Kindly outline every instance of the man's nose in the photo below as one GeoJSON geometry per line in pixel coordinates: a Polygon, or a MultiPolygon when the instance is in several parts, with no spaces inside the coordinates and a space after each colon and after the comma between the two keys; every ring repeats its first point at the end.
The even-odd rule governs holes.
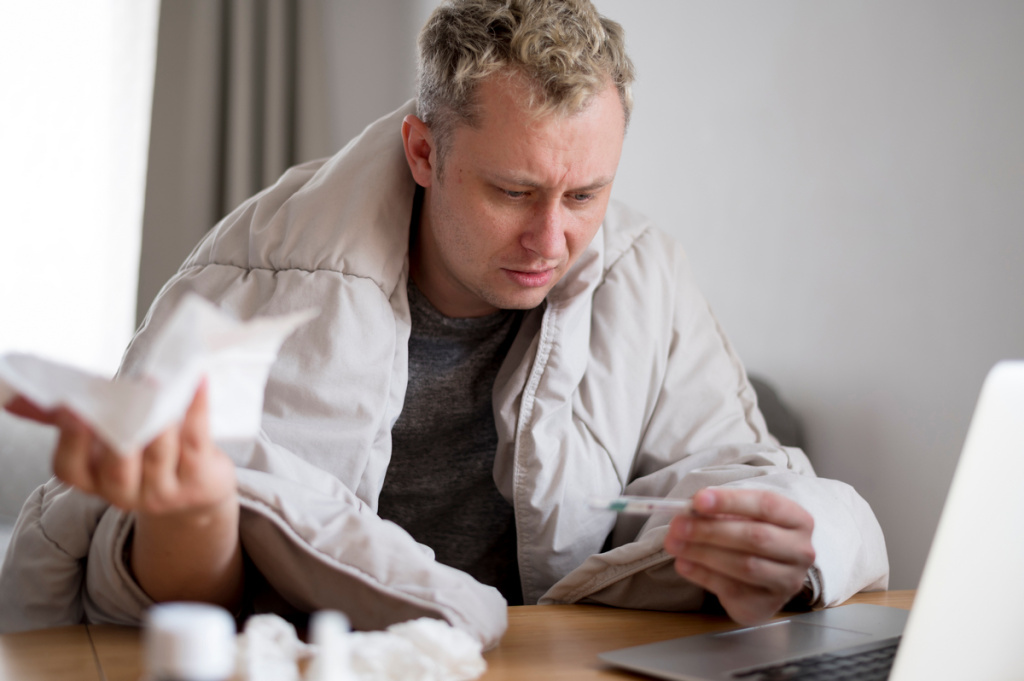
{"type": "Polygon", "coordinates": [[[531,218],[530,225],[521,238],[521,242],[524,248],[549,261],[560,260],[565,251],[566,243],[564,230],[565,224],[565,216],[561,214],[561,205],[554,203],[538,205],[531,218]]]}

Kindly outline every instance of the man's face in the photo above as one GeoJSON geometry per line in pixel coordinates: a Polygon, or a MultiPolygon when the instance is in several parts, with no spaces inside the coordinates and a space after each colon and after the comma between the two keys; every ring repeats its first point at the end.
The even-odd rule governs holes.
{"type": "Polygon", "coordinates": [[[528,92],[519,80],[495,77],[479,85],[480,126],[457,126],[450,138],[442,176],[438,178],[436,151],[431,150],[428,163],[411,164],[416,181],[425,188],[418,240],[411,255],[412,274],[418,287],[441,312],[452,317],[482,316],[500,309],[528,309],[538,306],[590,243],[603,221],[623,143],[625,118],[617,91],[611,83],[583,112],[570,116],[550,115],[539,118],[522,108],[528,92]]]}

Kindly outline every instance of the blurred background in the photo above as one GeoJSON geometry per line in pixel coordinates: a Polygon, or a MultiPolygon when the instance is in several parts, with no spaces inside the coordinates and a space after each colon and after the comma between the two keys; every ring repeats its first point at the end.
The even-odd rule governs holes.
{"type": "MultiPolygon", "coordinates": [[[[873,506],[887,535],[894,588],[915,588],[985,373],[999,359],[1024,357],[1024,15],[1024,4],[1011,0],[837,0],[825,3],[811,0],[596,0],[599,11],[623,24],[638,73],[635,110],[614,192],[684,243],[707,297],[749,369],[768,379],[800,418],[817,472],[852,483],[873,506]]],[[[436,0],[97,0],[91,3],[42,0],[0,8],[0,73],[5,90],[0,118],[4,219],[0,219],[0,351],[27,350],[110,374],[151,299],[206,230],[242,199],[269,184],[290,164],[333,153],[366,125],[414,95],[416,35],[436,0]]],[[[32,435],[6,418],[0,430],[0,517],[18,512],[26,484],[46,475],[46,453],[14,459],[12,451],[32,435]]]]}

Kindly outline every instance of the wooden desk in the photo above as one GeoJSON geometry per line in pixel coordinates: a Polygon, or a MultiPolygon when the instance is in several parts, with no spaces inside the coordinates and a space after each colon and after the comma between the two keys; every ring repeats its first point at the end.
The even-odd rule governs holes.
{"type": "MultiPolygon", "coordinates": [[[[633,681],[644,678],[608,667],[597,658],[598,653],[618,648],[737,627],[729,618],[689,613],[670,613],[606,608],[595,606],[520,606],[509,608],[509,627],[499,646],[485,654],[489,669],[481,679],[488,681],[535,679],[566,681],[580,681],[596,679],[629,679],[633,681]]],[[[856,595],[848,603],[871,603],[909,609],[913,600],[914,591],[896,591],[856,595]]]]}
{"type": "MultiPolygon", "coordinates": [[[[725,617],[686,613],[668,613],[613,609],[594,606],[519,606],[509,608],[509,628],[499,647],[485,654],[489,669],[481,679],[485,681],[520,680],[532,678],[561,681],[579,681],[597,679],[636,679],[640,677],[606,667],[596,657],[599,652],[682,636],[736,627],[725,617]]],[[[0,636],[0,681],[139,681],[141,674],[140,633],[137,629],[104,625],[82,625],[0,636]]],[[[857,595],[848,602],[871,603],[909,609],[913,601],[914,591],[896,591],[857,595]]]]}
{"type": "Polygon", "coordinates": [[[70,626],[39,631],[4,635],[0,636],[0,681],[50,681],[77,680],[102,681],[101,673],[96,661],[87,626],[70,626]]]}

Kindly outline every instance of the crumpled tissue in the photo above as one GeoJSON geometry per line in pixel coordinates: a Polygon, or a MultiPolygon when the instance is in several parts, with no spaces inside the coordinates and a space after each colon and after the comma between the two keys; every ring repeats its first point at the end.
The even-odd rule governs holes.
{"type": "Polygon", "coordinates": [[[264,390],[271,366],[288,334],[318,314],[313,309],[274,317],[260,317],[244,322],[235,320],[198,295],[186,293],[154,343],[138,377],[108,379],[29,354],[11,353],[0,356],[0,405],[20,394],[44,410],[67,407],[84,421],[114,450],[125,455],[142,447],[170,425],[182,419],[204,375],[208,381],[209,413],[212,438],[221,440],[244,439],[255,437],[260,427],[264,390]]]}
{"type": "Polygon", "coordinates": [[[338,612],[316,612],[311,621],[311,644],[302,643],[293,626],[278,616],[270,614],[250,617],[238,639],[237,679],[247,681],[470,681],[482,675],[486,669],[481,644],[468,634],[436,619],[422,618],[392,625],[386,631],[349,632],[347,619],[338,612]]]}

